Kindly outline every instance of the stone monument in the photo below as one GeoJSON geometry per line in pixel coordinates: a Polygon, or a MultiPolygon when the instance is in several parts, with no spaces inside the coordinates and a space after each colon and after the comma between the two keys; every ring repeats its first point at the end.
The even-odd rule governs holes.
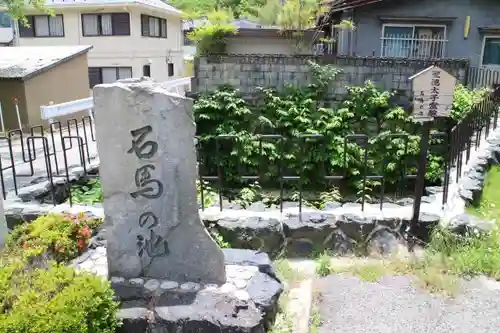
{"type": "Polygon", "coordinates": [[[97,86],[94,91],[97,145],[100,159],[100,175],[103,191],[105,218],[109,275],[127,278],[144,277],[170,280],[221,284],[225,282],[225,270],[223,253],[207,232],[199,217],[196,198],[196,154],[194,145],[195,125],[192,112],[192,100],[168,92],[151,80],[131,79],[112,84],[97,86]]]}
{"type": "Polygon", "coordinates": [[[107,247],[77,260],[81,267],[96,254],[107,253],[108,277],[121,305],[119,314],[123,324],[117,333],[171,332],[226,333],[245,332],[264,333],[276,312],[278,299],[282,290],[281,283],[275,276],[271,262],[267,254],[250,250],[227,249],[221,250],[208,234],[199,217],[196,195],[196,157],[194,141],[195,129],[191,99],[170,93],[149,78],[123,80],[94,87],[94,103],[97,145],[100,159],[100,175],[102,187],[107,247]]]}

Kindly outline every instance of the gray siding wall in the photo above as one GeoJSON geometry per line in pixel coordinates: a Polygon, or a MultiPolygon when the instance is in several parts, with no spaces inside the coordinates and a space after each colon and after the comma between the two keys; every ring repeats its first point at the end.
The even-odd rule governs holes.
{"type": "Polygon", "coordinates": [[[434,24],[428,21],[422,22],[395,21],[385,22],[380,20],[380,16],[398,16],[435,18],[452,17],[456,18],[446,25],[448,42],[446,46],[445,57],[452,58],[465,58],[470,59],[472,67],[480,64],[483,34],[478,31],[478,27],[491,26],[500,27],[500,2],[493,0],[407,0],[403,2],[397,1],[388,1],[384,3],[370,5],[355,9],[354,16],[354,21],[357,26],[352,49],[356,56],[381,56],[381,35],[383,23],[411,23],[434,24]],[[466,16],[471,16],[471,24],[469,37],[464,40],[464,27],[466,16]]]}

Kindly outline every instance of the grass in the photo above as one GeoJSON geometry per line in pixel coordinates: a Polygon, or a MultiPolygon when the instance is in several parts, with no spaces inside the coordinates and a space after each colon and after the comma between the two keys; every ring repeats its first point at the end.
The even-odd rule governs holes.
{"type": "Polygon", "coordinates": [[[488,173],[485,180],[482,195],[481,201],[477,207],[472,206],[467,208],[467,212],[478,217],[490,220],[498,220],[500,217],[500,191],[495,186],[500,186],[500,166],[493,166],[488,173]]]}
{"type": "MultiPolygon", "coordinates": [[[[317,258],[317,274],[323,276],[333,273],[347,272],[357,276],[362,280],[375,282],[385,275],[411,275],[416,276],[416,284],[432,292],[440,292],[454,296],[459,289],[461,278],[482,275],[495,279],[500,280],[500,228],[494,228],[491,232],[486,233],[475,230],[464,236],[457,235],[445,230],[438,229],[434,232],[422,258],[402,259],[393,258],[383,261],[355,264],[345,267],[336,267],[327,260],[329,255],[325,254],[317,258]]],[[[478,206],[468,208],[469,213],[484,219],[493,220],[500,224],[500,191],[495,187],[500,185],[500,166],[495,166],[487,174],[481,200],[478,206]]]]}
{"type": "Polygon", "coordinates": [[[319,328],[322,324],[321,316],[319,311],[317,307],[315,306],[313,306],[310,319],[310,332],[313,333],[317,333],[319,332],[319,328]]]}
{"type": "Polygon", "coordinates": [[[282,282],[284,286],[283,294],[280,296],[276,318],[272,328],[270,329],[269,333],[293,333],[293,322],[291,316],[286,312],[289,290],[290,292],[291,287],[303,280],[304,278],[303,274],[291,266],[290,262],[286,259],[279,259],[274,264],[276,269],[276,273],[278,277],[282,282]]]}

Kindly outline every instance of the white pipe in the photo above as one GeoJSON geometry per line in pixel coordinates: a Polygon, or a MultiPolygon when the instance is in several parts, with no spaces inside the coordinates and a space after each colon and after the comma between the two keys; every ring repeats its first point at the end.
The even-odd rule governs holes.
{"type": "Polygon", "coordinates": [[[2,132],[5,136],[5,128],[3,116],[3,112],[2,107],[0,102],[0,119],[2,131],[2,132]]]}
{"type": "Polygon", "coordinates": [[[22,129],[21,119],[20,118],[20,114],[19,107],[17,102],[16,100],[15,105],[16,111],[18,123],[19,129],[22,129]]]}

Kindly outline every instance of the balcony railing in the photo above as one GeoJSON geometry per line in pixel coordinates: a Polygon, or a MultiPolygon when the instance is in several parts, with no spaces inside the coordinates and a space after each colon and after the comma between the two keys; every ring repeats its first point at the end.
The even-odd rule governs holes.
{"type": "Polygon", "coordinates": [[[381,56],[386,57],[391,57],[415,59],[444,58],[445,56],[447,40],[443,39],[433,39],[413,38],[409,38],[405,35],[401,36],[393,36],[389,37],[381,37],[381,56]]]}

